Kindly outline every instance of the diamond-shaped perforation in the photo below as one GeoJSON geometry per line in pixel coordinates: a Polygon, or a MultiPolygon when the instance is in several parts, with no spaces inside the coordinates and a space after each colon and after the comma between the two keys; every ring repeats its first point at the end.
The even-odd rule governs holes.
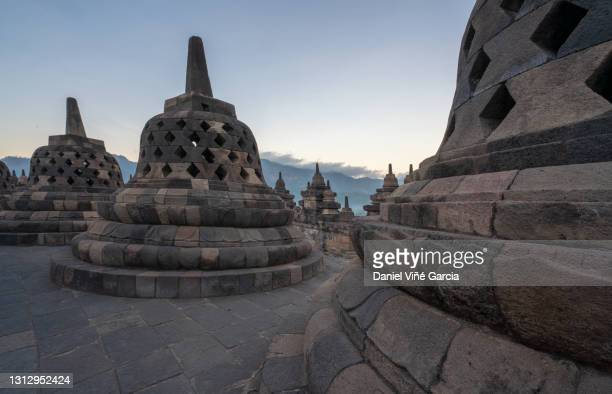
{"type": "Polygon", "coordinates": [[[182,159],[183,158],[187,155],[187,153],[183,148],[182,146],[179,146],[175,151],[174,153],[180,158],[182,159]]]}
{"type": "Polygon", "coordinates": [[[228,159],[232,162],[236,162],[239,158],[239,156],[237,154],[232,151],[228,154],[228,159]]]}
{"type": "Polygon", "coordinates": [[[146,176],[149,172],[150,174],[151,168],[149,164],[148,164],[147,163],[143,169],[143,175],[145,175],[146,176]]]}
{"type": "Polygon", "coordinates": [[[153,133],[149,133],[148,138],[147,136],[147,140],[150,144],[151,143],[155,140],[154,139],[153,133]]]}
{"type": "Polygon", "coordinates": [[[206,121],[202,121],[202,123],[200,125],[204,131],[208,131],[211,127],[211,125],[206,121]]]}
{"type": "Polygon", "coordinates": [[[241,167],[240,176],[245,180],[247,180],[249,176],[249,174],[245,169],[241,167]]]}
{"type": "Polygon", "coordinates": [[[41,169],[41,173],[45,174],[48,170],[47,169],[46,167],[42,167],[41,169]]]}
{"type": "Polygon", "coordinates": [[[157,147],[154,152],[154,155],[158,158],[162,157],[163,155],[163,151],[158,147],[157,147]]]}
{"type": "Polygon", "coordinates": [[[218,133],[214,139],[215,143],[221,147],[225,144],[226,140],[224,136],[223,138],[223,135],[219,134],[218,133]]]}
{"type": "Polygon", "coordinates": [[[61,167],[59,168],[58,168],[57,172],[60,174],[62,174],[66,171],[61,167]]]}
{"type": "Polygon", "coordinates": [[[56,182],[56,178],[54,176],[50,176],[52,177],[49,177],[47,181],[48,181],[48,183],[52,184],[56,182]]]}
{"type": "Polygon", "coordinates": [[[243,149],[245,149],[247,145],[246,141],[241,136],[238,141],[238,145],[243,149]]]}
{"type": "Polygon", "coordinates": [[[596,93],[604,98],[609,102],[612,103],[612,53],[610,53],[586,81],[587,86],[596,93]]]}
{"type": "Polygon", "coordinates": [[[253,159],[251,155],[249,154],[247,154],[247,159],[246,159],[249,164],[252,164],[254,160],[253,159]]]}
{"type": "Polygon", "coordinates": [[[77,159],[81,157],[81,155],[78,151],[77,153],[76,151],[75,156],[77,159]]]}
{"type": "Polygon", "coordinates": [[[55,158],[50,158],[52,159],[48,162],[53,165],[57,163],[56,162],[55,158]]]}
{"type": "Polygon", "coordinates": [[[89,157],[91,160],[95,160],[96,158],[95,154],[91,153],[89,156],[89,157]]]}
{"type": "Polygon", "coordinates": [[[187,172],[193,177],[195,178],[200,172],[200,171],[194,163],[191,163],[189,167],[187,168],[187,172]]]}
{"type": "Polygon", "coordinates": [[[199,143],[201,139],[198,135],[196,131],[193,131],[189,136],[188,138],[191,142],[194,147],[199,143]]]}
{"type": "Polygon", "coordinates": [[[227,173],[226,169],[222,166],[224,165],[219,165],[217,169],[215,171],[216,176],[217,174],[218,179],[222,181],[226,177],[227,173]]]}
{"type": "Polygon", "coordinates": [[[166,177],[170,174],[172,173],[172,168],[166,163],[162,168],[162,173],[164,177],[166,177]]]}
{"type": "Polygon", "coordinates": [[[510,112],[515,105],[515,101],[504,84],[504,85],[499,86],[489,101],[480,114],[480,116],[490,127],[492,131],[500,125],[510,112]]]}
{"type": "Polygon", "coordinates": [[[215,159],[215,157],[214,153],[207,148],[203,151],[202,155],[205,160],[209,163],[214,163],[215,159]]]}
{"type": "Polygon", "coordinates": [[[90,164],[89,161],[85,160],[82,162],[83,167],[87,168],[87,166],[88,168],[90,164]]]}
{"type": "Polygon", "coordinates": [[[78,168],[73,171],[75,175],[76,174],[78,176],[82,176],[83,172],[83,170],[79,168],[78,168]]]}
{"type": "Polygon", "coordinates": [[[141,152],[141,157],[144,158],[146,154],[146,150],[143,149],[141,152]]]}
{"type": "Polygon", "coordinates": [[[263,176],[261,172],[257,167],[255,170],[254,168],[254,171],[257,177],[261,180],[263,180],[263,176]]]}
{"type": "Polygon", "coordinates": [[[182,119],[180,119],[180,120],[176,122],[177,126],[182,129],[186,126],[187,123],[182,119]]]}
{"type": "Polygon", "coordinates": [[[172,143],[176,138],[173,133],[169,132],[168,131],[164,137],[164,138],[168,143],[172,143]]]}
{"type": "Polygon", "coordinates": [[[469,83],[471,92],[474,92],[477,86],[485,72],[490,63],[490,59],[484,50],[480,50],[477,55],[470,71],[469,78],[469,83]]]}
{"type": "Polygon", "coordinates": [[[531,40],[541,48],[555,55],[577,27],[588,11],[581,7],[567,1],[562,1],[555,4],[540,23],[532,35],[531,40]]]}
{"type": "Polygon", "coordinates": [[[226,131],[227,132],[229,132],[233,130],[233,128],[230,124],[226,123],[222,126],[222,129],[226,131]]]}
{"type": "Polygon", "coordinates": [[[94,181],[90,178],[87,178],[86,182],[89,187],[90,185],[90,187],[94,185],[94,181]]]}
{"type": "Polygon", "coordinates": [[[157,122],[157,125],[160,130],[164,125],[164,122],[161,120],[157,122]]]}
{"type": "Polygon", "coordinates": [[[75,181],[74,180],[72,177],[68,177],[67,179],[67,183],[70,185],[74,184],[75,181]]]}
{"type": "Polygon", "coordinates": [[[519,11],[522,6],[524,2],[524,0],[503,0],[499,6],[509,12],[515,13],[519,11]]]}

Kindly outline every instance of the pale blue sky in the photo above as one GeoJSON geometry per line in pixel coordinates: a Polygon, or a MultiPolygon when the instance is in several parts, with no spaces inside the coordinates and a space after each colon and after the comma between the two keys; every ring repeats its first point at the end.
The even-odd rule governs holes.
{"type": "Polygon", "coordinates": [[[47,135],[63,133],[65,96],[77,97],[89,137],[105,139],[108,151],[136,159],[140,132],[147,119],[162,111],[164,99],[180,94],[183,89],[188,36],[199,35],[204,39],[214,96],[236,105],[239,118],[251,126],[261,151],[277,152],[309,161],[342,162],[379,171],[391,160],[398,173],[436,152],[443,135],[454,90],[459,44],[474,0],[288,1],[249,0],[235,1],[52,1],[4,0],[0,20],[0,107],[2,111],[0,155],[30,155],[35,148],[46,143],[47,135]]]}

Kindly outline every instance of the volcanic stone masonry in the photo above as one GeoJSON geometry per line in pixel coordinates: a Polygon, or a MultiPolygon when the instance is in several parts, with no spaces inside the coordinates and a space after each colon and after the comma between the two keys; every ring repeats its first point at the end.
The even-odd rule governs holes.
{"type": "Polygon", "coordinates": [[[397,179],[393,173],[391,164],[388,164],[388,172],[385,176],[383,182],[383,187],[376,189],[376,194],[371,195],[371,199],[372,203],[363,207],[369,217],[370,216],[379,215],[380,211],[380,203],[390,194],[398,187],[398,183],[397,179]]]}
{"type": "Polygon", "coordinates": [[[17,181],[15,177],[11,175],[11,173],[9,169],[4,162],[0,161],[0,208],[4,208],[4,206],[6,199],[14,189],[17,181]]]}
{"type": "Polygon", "coordinates": [[[282,174],[283,173],[279,172],[279,176],[275,184],[274,190],[285,202],[286,206],[290,209],[295,209],[296,205],[294,201],[294,195],[290,194],[289,190],[287,190],[284,180],[282,178],[282,174]]]}
{"type": "Polygon", "coordinates": [[[112,192],[123,184],[120,168],[114,157],[106,152],[103,141],[87,138],[77,103],[74,98],[67,98],[66,121],[65,135],[50,136],[48,145],[35,150],[30,161],[30,173],[26,185],[20,186],[5,200],[4,210],[0,211],[0,244],[9,245],[63,245],[70,242],[75,235],[86,230],[88,222],[99,218],[95,211],[95,202],[107,200],[112,192]]]}
{"type": "Polygon", "coordinates": [[[265,183],[256,141],[249,127],[238,120],[232,104],[213,98],[202,41],[199,37],[190,37],[189,44],[185,93],[165,101],[164,112],[146,122],[140,138],[140,155],[135,176],[129,183],[115,193],[111,201],[98,204],[98,212],[103,217],[72,242],[73,255],[59,253],[52,258],[51,277],[57,284],[82,290],[118,296],[167,298],[220,296],[268,290],[297,283],[313,276],[322,268],[322,253],[312,251],[312,246],[292,224],[293,211],[287,208],[284,201],[265,183]]]}
{"type": "MultiPolygon", "coordinates": [[[[459,58],[457,87],[444,138],[437,153],[421,163],[418,170],[381,203],[380,217],[354,220],[353,243],[363,258],[363,241],[379,239],[502,239],[501,257],[520,267],[547,267],[552,277],[561,273],[577,281],[597,284],[590,287],[364,287],[362,267],[346,273],[336,289],[333,308],[314,315],[306,329],[305,358],[309,390],[318,394],[340,385],[345,392],[364,389],[382,392],[485,392],[612,393],[612,281],[609,274],[610,249],[580,248],[559,241],[553,244],[529,243],[524,240],[608,240],[612,239],[612,32],[612,2],[607,0],[539,1],[478,0],[466,27],[459,58]]],[[[499,275],[496,256],[487,275],[499,275]]]]}
{"type": "Polygon", "coordinates": [[[352,209],[351,208],[350,209],[348,196],[344,196],[344,205],[342,209],[340,211],[340,220],[343,221],[351,221],[354,217],[354,213],[352,209]]]}
{"type": "Polygon", "coordinates": [[[329,181],[326,183],[324,178],[320,172],[318,163],[316,163],[315,170],[312,181],[308,183],[306,190],[301,191],[302,198],[299,202],[301,208],[301,212],[299,220],[305,223],[316,224],[319,220],[328,221],[333,221],[338,219],[340,204],[335,200],[336,194],[331,188],[329,181]]]}

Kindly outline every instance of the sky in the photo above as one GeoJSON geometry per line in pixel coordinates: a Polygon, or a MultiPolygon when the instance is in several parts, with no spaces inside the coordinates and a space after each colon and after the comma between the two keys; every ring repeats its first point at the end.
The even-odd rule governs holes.
{"type": "Polygon", "coordinates": [[[251,127],[263,156],[289,164],[319,161],[329,165],[353,169],[352,176],[382,173],[390,162],[398,173],[434,154],[442,140],[454,91],[460,42],[474,0],[345,0],[314,0],[303,2],[284,0],[179,1],[135,0],[128,1],[4,0],[0,21],[0,137],[0,157],[12,155],[29,157],[36,147],[47,144],[47,136],[65,132],[65,97],[77,97],[88,136],[104,140],[108,151],[137,160],[140,132],[148,119],[163,111],[164,100],[184,92],[188,36],[197,35],[203,37],[214,96],[235,105],[239,119],[251,127]]]}

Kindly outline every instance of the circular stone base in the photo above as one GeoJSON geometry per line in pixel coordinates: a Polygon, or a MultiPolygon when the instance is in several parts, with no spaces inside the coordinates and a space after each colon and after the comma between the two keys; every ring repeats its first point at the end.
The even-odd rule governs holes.
{"type": "Polygon", "coordinates": [[[132,269],[119,269],[94,265],[80,261],[71,254],[70,249],[65,249],[54,254],[51,259],[50,276],[52,281],[58,285],[78,290],[123,297],[148,298],[192,298],[235,295],[270,290],[296,284],[317,274],[323,267],[323,256],[321,252],[315,251],[306,257],[291,263],[271,267],[212,271],[163,271],[132,269]]]}
{"type": "Polygon", "coordinates": [[[79,232],[42,232],[40,233],[0,233],[0,245],[9,246],[60,246],[69,245],[74,237],[81,233],[79,232]]]}

